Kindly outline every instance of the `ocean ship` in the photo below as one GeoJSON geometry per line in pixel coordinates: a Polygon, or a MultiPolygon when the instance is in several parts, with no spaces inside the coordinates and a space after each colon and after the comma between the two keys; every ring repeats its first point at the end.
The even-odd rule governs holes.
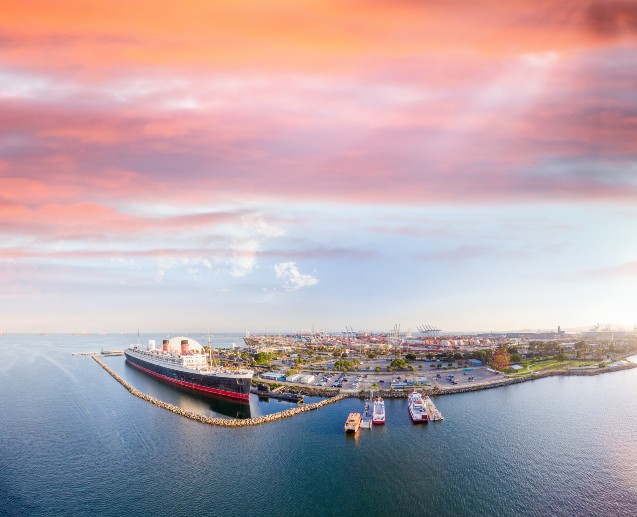
{"type": "Polygon", "coordinates": [[[376,397],[373,402],[372,417],[372,421],[374,425],[381,425],[385,424],[385,411],[384,400],[380,397],[376,397]]]}
{"type": "Polygon", "coordinates": [[[422,423],[428,421],[428,415],[426,409],[425,404],[420,394],[415,391],[408,395],[408,408],[411,419],[413,423],[422,423]]]}
{"type": "Polygon", "coordinates": [[[199,344],[184,337],[163,340],[162,349],[156,349],[154,340],[150,340],[147,347],[140,344],[132,345],[124,351],[127,363],[141,371],[159,379],[198,391],[248,402],[249,400],[251,383],[254,371],[245,369],[229,369],[218,366],[209,366],[208,357],[199,344]]]}

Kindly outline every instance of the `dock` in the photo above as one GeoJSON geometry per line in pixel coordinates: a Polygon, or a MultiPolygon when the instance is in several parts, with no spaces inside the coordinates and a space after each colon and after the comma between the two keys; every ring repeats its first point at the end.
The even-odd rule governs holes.
{"type": "Polygon", "coordinates": [[[158,407],[172,412],[179,415],[205,424],[226,427],[235,427],[254,426],[276,421],[299,414],[319,409],[326,405],[338,402],[346,397],[342,394],[310,404],[305,404],[279,412],[252,418],[244,419],[213,418],[189,411],[177,406],[163,402],[137,390],[131,385],[112,370],[95,355],[91,357],[112,377],[133,395],[158,407]]]}
{"type": "Polygon", "coordinates": [[[304,403],[304,396],[300,394],[284,393],[280,393],[273,390],[272,391],[262,390],[256,389],[258,388],[251,387],[250,392],[260,397],[265,398],[271,398],[293,402],[304,403]]]}
{"type": "Polygon", "coordinates": [[[74,355],[89,356],[120,356],[124,355],[124,351],[107,351],[102,349],[100,352],[95,351],[89,352],[74,352],[70,355],[76,356],[74,355]]]}
{"type": "Polygon", "coordinates": [[[440,421],[444,420],[444,418],[433,402],[429,396],[425,396],[425,406],[429,421],[440,421]]]}

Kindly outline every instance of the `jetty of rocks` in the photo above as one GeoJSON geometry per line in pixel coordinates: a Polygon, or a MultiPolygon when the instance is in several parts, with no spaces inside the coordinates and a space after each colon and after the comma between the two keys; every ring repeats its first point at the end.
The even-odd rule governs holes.
{"type": "Polygon", "coordinates": [[[246,419],[229,419],[208,417],[200,414],[185,410],[177,406],[163,402],[136,389],[107,366],[96,355],[92,355],[93,359],[108,373],[133,395],[159,407],[185,417],[205,424],[226,427],[240,427],[260,425],[282,419],[291,417],[298,414],[316,410],[324,406],[338,401],[344,398],[344,395],[338,395],[315,403],[307,404],[272,414],[246,419]]]}

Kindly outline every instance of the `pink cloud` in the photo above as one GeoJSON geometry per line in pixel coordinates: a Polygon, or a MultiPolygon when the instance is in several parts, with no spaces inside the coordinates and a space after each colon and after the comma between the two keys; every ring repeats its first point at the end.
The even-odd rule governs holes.
{"type": "MultiPolygon", "coordinates": [[[[633,41],[634,10],[625,2],[591,2],[566,21],[552,2],[538,2],[520,14],[518,4],[458,2],[442,5],[376,2],[362,13],[356,1],[340,7],[357,15],[351,41],[341,40],[345,26],[336,25],[336,41],[316,35],[306,41],[295,27],[286,26],[290,11],[248,37],[252,43],[267,41],[280,32],[281,41],[305,43],[282,57],[282,66],[256,66],[242,51],[232,67],[215,51],[208,61],[185,64],[158,42],[169,35],[194,54],[183,27],[146,19],[137,24],[87,13],[66,27],[56,15],[19,30],[26,14],[19,6],[6,15],[18,28],[4,33],[15,63],[6,81],[15,94],[0,98],[0,186],[4,200],[29,206],[94,203],[103,206],[160,201],[179,204],[232,201],[378,203],[475,203],[634,201],[637,191],[631,176],[617,173],[634,163],[637,116],[631,94],[636,80],[633,41]],[[90,49],[104,51],[104,61],[85,73],[74,73],[72,65],[90,49]],[[35,54],[46,45],[66,59],[49,67],[35,54]],[[397,36],[384,52],[365,51],[364,42],[376,46],[378,34],[397,36]],[[324,67],[304,57],[322,48],[332,64],[324,67]],[[146,40],[159,44],[155,59],[139,45],[146,40]],[[430,48],[432,35],[423,25],[440,35],[439,48],[430,48]],[[79,42],[87,47],[74,54],[79,42]]],[[[115,213],[110,223],[133,229],[144,225],[115,213]]],[[[194,18],[190,31],[207,38],[206,23],[194,18]]],[[[310,25],[329,18],[332,7],[319,8],[310,25]]],[[[230,6],[218,17],[236,23],[238,12],[230,6]]],[[[240,45],[230,30],[219,38],[240,45]]]]}
{"type": "Polygon", "coordinates": [[[609,267],[595,269],[584,272],[582,275],[588,277],[592,276],[598,278],[620,278],[624,277],[637,276],[637,260],[626,262],[609,267]]]}

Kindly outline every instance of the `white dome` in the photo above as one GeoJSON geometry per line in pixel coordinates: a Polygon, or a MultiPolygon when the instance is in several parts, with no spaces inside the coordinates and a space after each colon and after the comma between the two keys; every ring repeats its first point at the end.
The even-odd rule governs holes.
{"type": "Polygon", "coordinates": [[[195,340],[184,336],[177,336],[169,339],[169,343],[168,350],[179,354],[181,353],[181,340],[188,340],[188,347],[189,351],[203,352],[203,346],[195,340]]]}

